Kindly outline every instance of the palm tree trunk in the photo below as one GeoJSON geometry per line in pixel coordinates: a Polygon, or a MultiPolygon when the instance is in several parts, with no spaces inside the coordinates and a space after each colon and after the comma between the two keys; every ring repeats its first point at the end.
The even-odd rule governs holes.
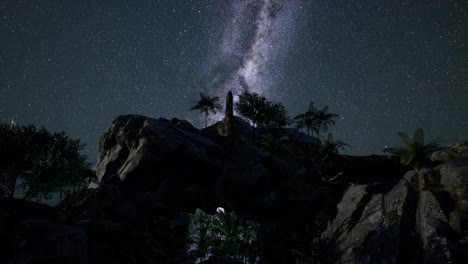
{"type": "Polygon", "coordinates": [[[208,113],[206,110],[205,115],[205,128],[207,128],[207,123],[208,113]]]}

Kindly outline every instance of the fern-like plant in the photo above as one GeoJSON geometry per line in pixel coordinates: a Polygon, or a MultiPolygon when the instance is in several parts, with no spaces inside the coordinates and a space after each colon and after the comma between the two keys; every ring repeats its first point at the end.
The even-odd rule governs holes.
{"type": "Polygon", "coordinates": [[[444,148],[438,144],[455,139],[449,138],[436,138],[425,145],[424,134],[423,129],[417,128],[414,133],[412,138],[406,134],[402,132],[398,133],[404,144],[404,147],[388,147],[384,149],[384,152],[389,153],[389,156],[398,157],[402,165],[409,166],[418,171],[422,168],[421,167],[429,161],[429,156],[434,152],[444,148]]]}

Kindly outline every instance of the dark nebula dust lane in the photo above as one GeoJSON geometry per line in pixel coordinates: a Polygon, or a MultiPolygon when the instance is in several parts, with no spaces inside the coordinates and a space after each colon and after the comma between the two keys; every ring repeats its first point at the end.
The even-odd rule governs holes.
{"type": "MultiPolygon", "coordinates": [[[[320,108],[328,104],[330,111],[341,115],[332,131],[335,139],[341,139],[351,146],[345,153],[360,155],[381,154],[384,146],[401,145],[397,131],[412,133],[417,126],[423,128],[428,139],[441,136],[468,138],[468,50],[466,41],[467,7],[462,0],[447,1],[383,0],[313,0],[216,0],[90,1],[18,1],[0,0],[0,122],[42,125],[53,131],[64,131],[72,137],[82,139],[92,163],[96,159],[98,139],[116,116],[130,113],[158,117],[187,119],[198,127],[203,127],[203,115],[190,110],[200,91],[224,99],[227,91],[232,90],[236,96],[245,89],[284,103],[291,117],[306,110],[311,100],[320,108]]],[[[219,113],[211,118],[213,122],[221,118],[219,113]]]]}

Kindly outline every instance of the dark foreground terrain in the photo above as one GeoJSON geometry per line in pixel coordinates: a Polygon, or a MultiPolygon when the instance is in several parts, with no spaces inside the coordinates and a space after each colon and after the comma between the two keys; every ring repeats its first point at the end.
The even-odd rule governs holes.
{"type": "MultiPolygon", "coordinates": [[[[97,181],[91,185],[92,189],[84,191],[67,202],[55,207],[19,200],[0,200],[0,263],[187,263],[186,239],[189,222],[188,214],[199,208],[212,215],[219,206],[259,224],[259,262],[264,263],[468,263],[468,159],[466,153],[449,150],[433,155],[433,163],[417,172],[404,168],[396,161],[383,156],[354,157],[329,153],[325,156],[317,157],[319,142],[294,129],[255,130],[240,118],[233,117],[230,137],[226,137],[221,122],[200,131],[186,121],[174,119],[170,120],[127,115],[118,117],[100,139],[99,162],[96,168],[97,181]],[[324,226],[315,225],[318,210],[328,218],[324,226]]],[[[208,263],[236,263],[226,259],[213,257],[208,263]]]]}

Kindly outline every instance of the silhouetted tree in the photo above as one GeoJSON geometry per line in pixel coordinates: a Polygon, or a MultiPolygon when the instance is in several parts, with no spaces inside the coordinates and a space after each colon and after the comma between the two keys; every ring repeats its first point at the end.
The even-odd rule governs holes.
{"type": "Polygon", "coordinates": [[[285,109],[284,105],[279,102],[274,101],[270,103],[269,103],[267,109],[266,107],[265,119],[265,123],[264,125],[268,128],[280,128],[285,126],[288,124],[288,120],[286,108],[285,109]]]}
{"type": "Polygon", "coordinates": [[[211,97],[202,93],[200,93],[200,100],[196,102],[196,106],[195,104],[190,110],[192,111],[194,110],[198,110],[205,115],[205,129],[207,126],[207,119],[209,115],[209,113],[216,114],[216,110],[221,110],[222,106],[218,103],[219,99],[219,97],[211,97]]]}
{"type": "Polygon", "coordinates": [[[89,175],[89,170],[87,169],[86,156],[79,153],[83,146],[78,140],[70,139],[64,132],[56,133],[50,133],[43,127],[39,129],[32,125],[24,126],[0,124],[0,152],[3,154],[0,160],[0,187],[4,194],[11,198],[20,197],[23,199],[40,199],[47,198],[53,192],[60,191],[83,182],[85,175],[89,175]]]}
{"type": "Polygon", "coordinates": [[[240,114],[241,115],[251,121],[254,128],[254,140],[255,138],[255,127],[265,127],[269,129],[277,127],[282,127],[286,125],[288,121],[286,108],[279,102],[274,101],[272,102],[268,101],[265,97],[253,92],[249,92],[245,91],[239,96],[239,100],[236,104],[236,107],[240,114]]]}
{"type": "Polygon", "coordinates": [[[314,115],[315,123],[317,127],[315,131],[317,135],[318,138],[320,138],[320,131],[327,132],[330,127],[335,124],[334,118],[335,119],[339,117],[339,115],[338,114],[332,113],[328,113],[328,106],[326,106],[321,110],[316,112],[315,117],[314,115]]]}
{"type": "Polygon", "coordinates": [[[327,132],[330,127],[335,124],[334,120],[339,116],[334,113],[328,113],[328,106],[326,106],[321,110],[317,110],[314,106],[314,102],[311,102],[307,111],[304,113],[297,115],[293,120],[297,129],[306,129],[307,135],[313,135],[314,132],[317,136],[317,138],[320,138],[320,132],[327,132]]]}
{"type": "Polygon", "coordinates": [[[308,110],[304,113],[300,114],[295,117],[294,116],[293,122],[294,122],[297,129],[306,129],[306,133],[310,136],[315,126],[315,119],[314,119],[317,112],[317,111],[314,106],[314,102],[310,102],[308,110]]]}

